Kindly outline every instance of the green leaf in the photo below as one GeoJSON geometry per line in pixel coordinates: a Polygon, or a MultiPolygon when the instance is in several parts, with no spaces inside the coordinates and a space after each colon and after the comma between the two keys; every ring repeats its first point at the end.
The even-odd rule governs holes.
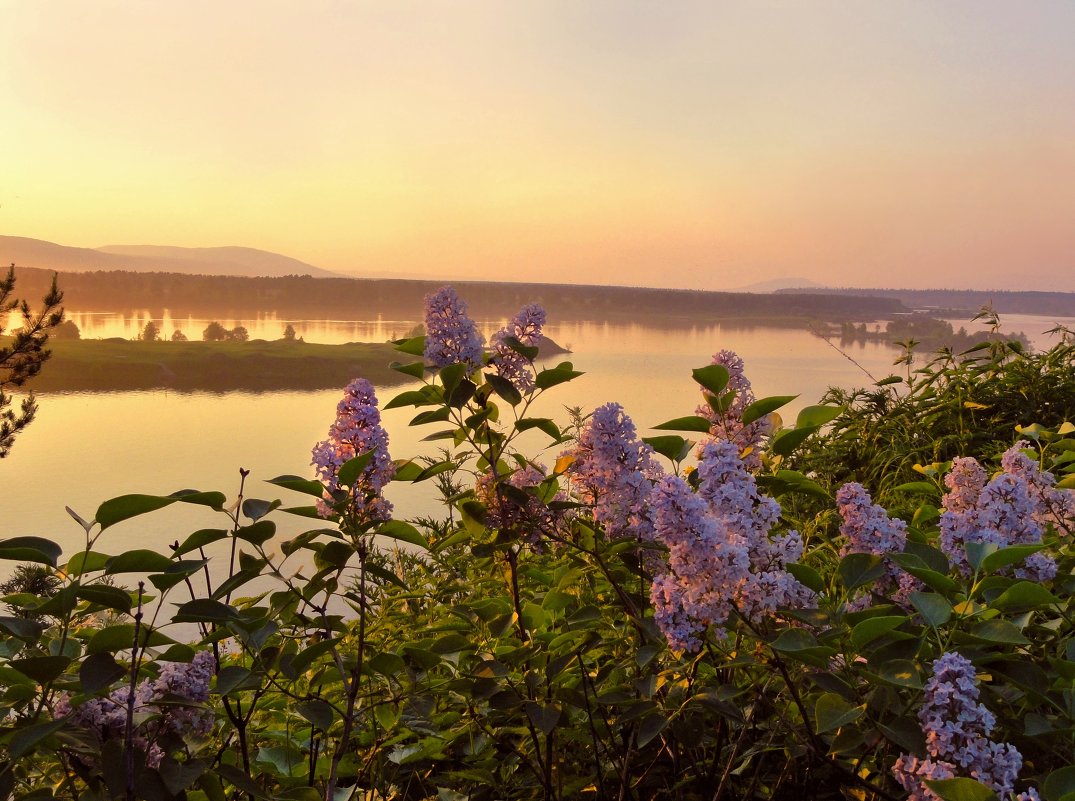
{"type": "Polygon", "coordinates": [[[459,410],[466,405],[475,394],[477,387],[474,383],[468,379],[464,379],[448,394],[447,401],[448,405],[459,410]]]}
{"type": "Polygon", "coordinates": [[[118,587],[101,584],[79,586],[76,591],[76,597],[104,607],[117,610],[126,613],[130,611],[132,606],[132,599],[128,592],[118,587]]]}
{"type": "Polygon", "coordinates": [[[965,551],[968,562],[974,570],[979,570],[985,557],[1000,550],[995,543],[975,542],[967,542],[965,545],[965,551]]]}
{"type": "Polygon", "coordinates": [[[822,405],[813,405],[805,408],[800,411],[796,420],[796,428],[818,428],[832,421],[844,411],[843,407],[822,405]]]}
{"type": "Polygon", "coordinates": [[[809,649],[816,647],[818,643],[815,637],[807,631],[803,629],[796,628],[783,630],[778,637],[770,644],[775,650],[792,653],[809,649]]]}
{"type": "Polygon", "coordinates": [[[662,430],[685,431],[703,433],[708,433],[710,429],[711,425],[710,421],[703,417],[697,416],[687,416],[673,419],[652,427],[655,430],[662,430]]]}
{"type": "Polygon", "coordinates": [[[884,635],[908,621],[906,615],[897,615],[895,616],[881,616],[869,618],[856,624],[851,631],[851,637],[852,643],[856,650],[861,650],[867,644],[884,635]]]}
{"type": "Polygon", "coordinates": [[[382,536],[416,545],[424,549],[428,550],[428,543],[424,536],[413,526],[401,520],[391,520],[379,526],[376,532],[379,536],[382,536]]]}
{"type": "Polygon", "coordinates": [[[637,745],[641,748],[645,746],[661,733],[667,726],[669,722],[666,716],[658,711],[653,711],[645,715],[640,722],[637,737],[637,745]]]}
{"type": "Polygon", "coordinates": [[[839,566],[839,573],[845,588],[849,591],[873,582],[884,575],[886,571],[881,557],[873,554],[857,553],[850,553],[842,559],[839,566]]]}
{"type": "Polygon", "coordinates": [[[693,379],[712,395],[719,396],[726,388],[730,378],[728,369],[722,365],[712,364],[704,367],[693,369],[692,374],[693,379]]]}
{"type": "Polygon", "coordinates": [[[244,500],[241,508],[242,514],[253,521],[258,521],[277,508],[282,504],[279,500],[267,501],[260,499],[250,498],[244,500]]]}
{"type": "Polygon", "coordinates": [[[173,552],[175,556],[181,556],[192,551],[198,550],[207,545],[225,538],[228,536],[228,531],[221,529],[203,529],[195,532],[188,536],[180,546],[180,547],[173,552]]]}
{"type": "Polygon", "coordinates": [[[553,386],[570,381],[582,375],[582,372],[574,370],[570,362],[563,362],[555,368],[544,369],[537,373],[535,380],[536,388],[544,390],[553,386]]]}
{"type": "Polygon", "coordinates": [[[236,619],[238,615],[235,609],[219,601],[206,598],[200,598],[181,604],[173,618],[173,622],[200,622],[221,623],[236,619]]]}
{"type": "Polygon", "coordinates": [[[811,567],[798,563],[787,563],[786,569],[797,581],[817,593],[823,592],[825,588],[825,582],[819,573],[811,567]]]}
{"type": "Polygon", "coordinates": [[[922,687],[921,678],[916,665],[908,659],[891,659],[886,661],[875,670],[876,675],[886,682],[897,686],[918,689],[922,687]]]}
{"type": "Polygon", "coordinates": [[[559,442],[561,438],[561,434],[560,430],[553,420],[546,418],[522,418],[516,422],[517,429],[521,431],[537,428],[547,434],[554,440],[559,442]]]}
{"type": "Polygon", "coordinates": [[[127,670],[116,662],[112,654],[105,652],[90,654],[81,664],[79,670],[79,676],[82,692],[93,695],[107,688],[127,674],[127,670]]]}
{"type": "Polygon", "coordinates": [[[368,466],[372,460],[375,454],[375,450],[369,450],[350,459],[341,466],[337,474],[338,484],[351,487],[368,466]]]}
{"type": "Polygon", "coordinates": [[[645,437],[641,439],[656,452],[675,462],[681,461],[688,455],[694,443],[678,435],[668,435],[666,436],[645,437]]]}
{"type": "Polygon", "coordinates": [[[400,460],[395,462],[396,468],[393,481],[403,481],[412,482],[416,477],[422,473],[423,469],[419,464],[409,460],[400,460]]]}
{"type": "Polygon", "coordinates": [[[237,538],[255,545],[261,545],[274,537],[276,533],[276,526],[274,522],[270,520],[259,520],[251,525],[241,527],[234,532],[237,538]]]}
{"type": "Polygon", "coordinates": [[[451,419],[451,410],[446,406],[442,406],[435,409],[424,411],[418,414],[409,421],[408,426],[414,426],[424,425],[434,422],[444,422],[451,419]]]}
{"type": "Polygon", "coordinates": [[[173,497],[165,497],[137,494],[130,494],[118,497],[105,502],[99,506],[95,519],[102,531],[119,522],[166,507],[180,499],[173,497]]]}
{"type": "Polygon", "coordinates": [[[173,560],[154,551],[143,549],[137,549],[122,553],[109,559],[106,565],[105,574],[110,575],[132,572],[139,573],[150,573],[163,572],[173,564],[173,560]]]}
{"type": "MultiPolygon", "coordinates": [[[[120,624],[101,629],[94,634],[87,645],[87,653],[92,654],[107,652],[117,652],[131,649],[134,643],[135,629],[134,624],[120,624]]],[[[175,641],[155,630],[149,629],[144,625],[139,628],[139,643],[140,647],[148,646],[152,647],[173,644],[175,641]]]]}
{"type": "Polygon", "coordinates": [[[0,618],[0,627],[12,635],[21,639],[30,640],[36,639],[43,632],[43,624],[37,621],[26,618],[4,616],[0,618]]]}
{"type": "Polygon", "coordinates": [[[396,371],[420,380],[424,377],[426,369],[424,362],[420,361],[403,365],[399,362],[392,362],[389,368],[396,371]]]}
{"type": "Polygon", "coordinates": [[[1060,801],[1066,796],[1075,792],[1075,765],[1070,765],[1053,771],[1047,776],[1042,784],[1042,794],[1047,801],[1060,801]]]}
{"type": "Polygon", "coordinates": [[[989,604],[990,607],[996,609],[1029,608],[1059,604],[1063,601],[1039,584],[1027,581],[1019,581],[1006,590],[989,604]]]}
{"type": "Polygon", "coordinates": [[[112,557],[106,554],[89,551],[83,551],[74,555],[66,564],[65,571],[71,577],[79,577],[86,573],[102,570],[106,567],[107,561],[112,557]]]}
{"type": "Polygon", "coordinates": [[[922,494],[932,496],[936,496],[940,494],[939,488],[931,482],[923,481],[913,481],[900,484],[893,488],[894,491],[912,494],[922,494]]]}
{"type": "Polygon", "coordinates": [[[819,734],[838,729],[858,719],[865,712],[865,705],[854,706],[835,693],[828,692],[822,694],[817,700],[814,711],[816,730],[819,734]]]}
{"type": "Polygon", "coordinates": [[[434,404],[438,402],[435,397],[432,397],[432,393],[419,389],[400,393],[386,403],[381,409],[388,410],[395,408],[406,406],[411,406],[415,407],[434,404]]]}
{"type": "Polygon", "coordinates": [[[11,660],[8,664],[17,671],[41,684],[46,684],[52,681],[62,674],[72,660],[68,656],[37,656],[11,660]]]}
{"type": "Polygon", "coordinates": [[[224,696],[239,690],[260,686],[260,682],[249,669],[238,665],[229,665],[220,668],[216,680],[216,692],[224,696]]]}
{"type": "Polygon", "coordinates": [[[925,784],[944,801],[997,801],[997,796],[992,790],[974,779],[960,777],[951,779],[935,780],[924,780],[925,784]]]}
{"type": "Polygon", "coordinates": [[[551,705],[543,706],[533,701],[527,701],[525,705],[525,710],[527,715],[535,727],[547,736],[552,733],[561,717],[561,710],[555,706],[551,705]]]}
{"type": "Polygon", "coordinates": [[[743,425],[747,425],[767,415],[780,408],[799,397],[799,395],[793,396],[773,396],[760,399],[748,405],[743,411],[742,420],[743,425]]]}
{"type": "Polygon", "coordinates": [[[31,536],[23,536],[0,540],[0,559],[40,563],[55,567],[63,549],[57,544],[47,539],[31,536]]]}
{"type": "Polygon", "coordinates": [[[395,653],[387,652],[380,652],[371,658],[369,662],[371,669],[389,678],[394,678],[402,674],[405,669],[405,664],[402,658],[395,653]]]}
{"type": "Polygon", "coordinates": [[[1023,562],[1029,556],[1042,550],[1046,546],[1039,544],[1037,545],[1018,545],[1006,547],[989,553],[981,560],[980,567],[983,571],[991,573],[1010,565],[1023,562]]]}
{"type": "Polygon", "coordinates": [[[522,395],[511,381],[493,372],[488,372],[483,375],[495,393],[513,406],[518,405],[522,400],[522,395]]]}
{"type": "Polygon", "coordinates": [[[206,492],[190,489],[185,489],[173,493],[168,497],[173,498],[181,502],[207,506],[217,511],[221,511],[223,509],[227,499],[223,493],[214,491],[206,492]]]}
{"type": "Polygon", "coordinates": [[[393,340],[392,343],[397,351],[405,354],[412,355],[423,356],[424,354],[426,336],[422,336],[393,340]]]}
{"type": "Polygon", "coordinates": [[[995,643],[1024,645],[1029,644],[1028,640],[1013,623],[1005,619],[995,618],[978,624],[969,631],[972,636],[995,643]]]}
{"type": "Polygon", "coordinates": [[[953,609],[948,600],[940,594],[920,592],[915,591],[910,594],[911,603],[922,616],[923,620],[933,628],[938,628],[948,622],[952,618],[953,609]]]}
{"type": "Polygon", "coordinates": [[[817,431],[817,427],[802,427],[798,428],[781,430],[771,441],[770,447],[774,454],[781,456],[789,456],[811,435],[817,431]]]}
{"type": "Polygon", "coordinates": [[[66,719],[61,719],[32,724],[15,729],[8,741],[8,756],[12,759],[19,759],[33,750],[36,745],[65,726],[67,723],[66,719]]]}
{"type": "Polygon", "coordinates": [[[309,699],[295,704],[295,710],[315,727],[326,732],[332,725],[334,714],[332,706],[326,702],[318,699],[309,699]]]}

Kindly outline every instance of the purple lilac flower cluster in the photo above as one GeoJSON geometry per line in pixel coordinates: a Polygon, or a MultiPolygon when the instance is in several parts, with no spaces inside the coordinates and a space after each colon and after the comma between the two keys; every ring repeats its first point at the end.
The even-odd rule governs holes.
{"type": "MultiPolygon", "coordinates": [[[[529,493],[526,504],[522,505],[510,497],[496,492],[496,479],[492,471],[487,471],[478,478],[475,487],[476,496],[486,507],[486,526],[516,532],[524,542],[541,551],[543,541],[542,534],[555,529],[562,516],[534,495],[529,493]]],[[[504,484],[525,491],[538,487],[547,477],[546,467],[539,463],[529,463],[500,480],[504,484]]],[[[565,502],[566,496],[560,491],[553,500],[565,502]]]]}
{"type": "Polygon", "coordinates": [[[748,469],[754,471],[761,467],[760,441],[772,431],[772,419],[768,414],[746,425],[742,421],[744,410],[755,401],[751,382],[745,377],[743,359],[731,350],[722,350],[713,356],[712,364],[723,366],[728,370],[729,379],[725,392],[734,392],[734,397],[727,411],[719,412],[706,402],[696,408],[696,414],[710,421],[710,433],[711,437],[735,443],[748,469]]]}
{"type": "Polygon", "coordinates": [[[1035,518],[1043,527],[1049,524],[1069,532],[1075,524],[1075,492],[1055,487],[1056,479],[1051,472],[1042,470],[1037,462],[1026,455],[1025,450],[1029,448],[1029,443],[1021,440],[1003,454],[1001,460],[1002,469],[1007,473],[1023,478],[1027,483],[1029,493],[1037,504],[1035,518]]]}
{"type": "MultiPolygon", "coordinates": [[[[842,486],[836,493],[837,508],[842,520],[839,532],[847,539],[840,552],[841,557],[855,552],[883,556],[887,574],[879,589],[890,594],[891,598],[904,607],[909,606],[910,593],[921,588],[922,584],[888,558],[888,554],[903,553],[907,538],[905,521],[895,518],[890,518],[884,508],[872,502],[870,495],[861,484],[852,482],[842,486]]],[[[871,598],[866,594],[848,604],[851,609],[863,608],[869,604],[871,598]]]]}
{"type": "Polygon", "coordinates": [[[494,352],[492,360],[498,375],[509,381],[521,392],[528,392],[534,389],[535,379],[532,361],[506,344],[505,339],[512,337],[519,341],[523,346],[538,347],[543,339],[542,329],[546,321],[546,312],[539,304],[527,304],[509,322],[507,326],[496,332],[491,338],[490,343],[494,352]]]}
{"type": "Polygon", "coordinates": [[[361,524],[391,519],[392,505],[382,495],[383,488],[393,477],[395,469],[388,450],[388,435],[382,426],[373,385],[363,377],[350,382],[337,408],[337,417],[330,427],[327,439],[315,445],[312,452],[312,464],[316,466],[318,478],[326,485],[326,499],[317,503],[321,516],[329,517],[334,514],[330,505],[333,493],[340,489],[338,474],[341,467],[349,460],[369,451],[374,452],[371,461],[358,477],[350,497],[350,513],[361,524]]]}
{"type": "MultiPolygon", "coordinates": [[[[134,744],[145,752],[148,766],[157,768],[165,754],[158,741],[168,735],[205,737],[212,730],[214,719],[212,710],[202,705],[208,700],[210,682],[215,672],[216,662],[212,652],[199,651],[190,663],[165,662],[156,680],[146,679],[138,683],[134,692],[134,744]]],[[[61,695],[53,706],[54,718],[65,717],[73,724],[95,734],[99,742],[124,737],[130,688],[124,687],[112,692],[109,696],[91,699],[72,709],[68,695],[61,695]]]]}
{"type": "MultiPolygon", "coordinates": [[[[960,771],[988,786],[1004,799],[1012,795],[1023,758],[1013,745],[992,741],[989,737],[995,725],[995,716],[978,701],[979,690],[974,668],[970,661],[957,652],[947,652],[933,662],[933,675],[924,688],[924,702],[919,712],[919,717],[926,740],[927,759],[903,753],[892,769],[895,776],[914,801],[933,801],[938,797],[923,784],[925,779],[954,778],[960,771]]],[[[1036,797],[1036,792],[1029,791],[1021,796],[1026,799],[1036,797]]]]}
{"type": "Polygon", "coordinates": [[[668,564],[651,584],[651,600],[655,608],[655,619],[673,650],[696,650],[701,644],[700,635],[710,626],[721,627],[734,610],[757,622],[780,608],[803,607],[814,600],[814,593],[797,581],[787,570],[787,565],[801,558],[804,543],[796,530],[772,539],[769,532],[781,515],[778,502],[758,493],[756,482],[733,444],[723,439],[704,444],[698,469],[699,491],[695,494],[680,477],[666,477],[650,495],[656,538],[669,547],[668,564]]]}
{"type": "Polygon", "coordinates": [[[425,297],[425,325],[426,335],[424,351],[424,359],[434,367],[439,369],[451,364],[460,363],[467,365],[472,370],[481,366],[483,359],[483,339],[474,322],[466,314],[466,304],[451,286],[446,286],[425,297]]]}
{"type": "Polygon", "coordinates": [[[592,505],[594,518],[604,529],[609,539],[631,536],[646,540],[653,540],[653,526],[648,507],[648,498],[654,481],[660,478],[663,472],[653,457],[653,450],[637,437],[635,426],[618,403],[609,403],[595,410],[580,433],[577,448],[570,454],[575,458],[568,471],[583,501],[592,505]]]}
{"type": "MultiPolygon", "coordinates": [[[[1025,443],[1021,442],[1003,454],[1002,466],[1005,470],[988,481],[985,471],[974,458],[956,458],[944,481],[949,490],[941,500],[945,509],[940,518],[940,548],[964,576],[972,572],[966,554],[967,543],[991,543],[1001,547],[1020,544],[1037,544],[1041,542],[1045,526],[1053,515],[1063,512],[1069,500],[1064,492],[1055,490],[1051,474],[1043,472],[1020,452],[1025,443]]],[[[1055,577],[1057,568],[1055,560],[1041,553],[1034,553],[1012,572],[1016,577],[1036,581],[1045,581],[1055,577]]]]}

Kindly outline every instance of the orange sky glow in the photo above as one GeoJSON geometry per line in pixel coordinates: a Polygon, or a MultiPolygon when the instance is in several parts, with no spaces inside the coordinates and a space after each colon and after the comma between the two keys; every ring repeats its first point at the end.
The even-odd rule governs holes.
{"type": "Polygon", "coordinates": [[[792,275],[831,285],[1075,290],[1075,5],[1065,0],[1019,4],[990,0],[922,2],[551,2],[210,2],[158,3],[0,0],[0,233],[87,247],[118,244],[243,245],[282,253],[350,275],[586,282],[725,289],[792,275]]]}

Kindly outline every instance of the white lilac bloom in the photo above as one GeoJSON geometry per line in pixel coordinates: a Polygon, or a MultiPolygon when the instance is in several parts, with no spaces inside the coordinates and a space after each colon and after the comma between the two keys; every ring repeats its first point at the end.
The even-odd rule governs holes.
{"type": "Polygon", "coordinates": [[[924,760],[904,754],[892,769],[897,779],[913,798],[930,799],[935,797],[922,783],[923,779],[950,778],[961,772],[989,787],[1004,799],[1011,795],[1022,764],[1021,754],[1014,746],[989,739],[996,722],[995,716],[978,701],[980,692],[973,664],[957,652],[947,652],[934,661],[932,676],[924,687],[924,699],[918,715],[926,741],[926,748],[929,758],[924,760]]]}
{"type": "Polygon", "coordinates": [[[491,337],[490,342],[493,352],[492,362],[498,375],[509,381],[521,392],[527,392],[534,389],[535,381],[533,366],[533,361],[510,347],[505,341],[508,337],[513,337],[526,347],[538,347],[543,339],[542,329],[546,321],[546,313],[543,307],[537,304],[527,304],[509,322],[507,326],[499,330],[491,337]]]}
{"type": "Polygon", "coordinates": [[[594,519],[610,539],[630,536],[645,540],[653,540],[653,527],[648,508],[648,499],[653,482],[662,476],[661,468],[653,458],[652,448],[638,439],[634,424],[618,403],[610,403],[596,409],[580,432],[577,448],[569,454],[575,458],[568,471],[583,501],[592,506],[594,519]]]}
{"type": "Polygon", "coordinates": [[[733,351],[722,350],[713,356],[711,364],[724,366],[729,374],[729,381],[723,393],[734,392],[734,397],[728,409],[720,413],[707,403],[697,406],[696,414],[710,421],[710,434],[713,438],[726,440],[736,445],[748,469],[755,471],[761,466],[760,448],[761,440],[772,431],[772,419],[768,414],[746,425],[742,421],[744,410],[756,400],[751,383],[745,376],[743,359],[733,351]]]}
{"type": "Polygon", "coordinates": [[[339,469],[351,459],[371,451],[374,455],[356,480],[350,496],[349,514],[360,524],[389,520],[393,505],[382,496],[383,489],[391,480],[396,470],[388,450],[388,435],[381,425],[381,419],[373,386],[367,379],[357,378],[348,385],[337,407],[337,415],[329,430],[327,439],[314,446],[312,453],[312,464],[316,466],[318,478],[326,485],[326,500],[318,502],[319,511],[325,518],[334,515],[331,506],[332,494],[341,489],[338,478],[339,469]]]}
{"type": "MultiPolygon", "coordinates": [[[[985,472],[974,459],[955,459],[951,472],[944,478],[949,490],[942,499],[944,510],[940,518],[940,548],[963,575],[970,575],[971,569],[966,554],[966,545],[971,542],[993,544],[999,547],[1026,544],[1040,544],[1044,530],[1043,523],[1054,510],[1046,503],[1047,475],[1031,469],[1022,454],[1013,454],[1017,447],[1006,453],[1002,464],[1006,470],[985,483],[985,472]]],[[[1056,563],[1052,558],[1036,552],[1011,571],[1016,577],[1036,581],[1047,581],[1056,575],[1056,563]]]]}
{"type": "MultiPolygon", "coordinates": [[[[836,493],[837,508],[842,520],[839,532],[847,539],[839,552],[841,557],[854,553],[872,554],[883,558],[887,575],[879,588],[884,592],[889,592],[894,601],[908,607],[910,593],[921,588],[921,584],[888,558],[889,554],[903,553],[907,538],[905,521],[897,518],[890,518],[884,508],[872,502],[870,495],[860,483],[852,482],[842,486],[836,493]]],[[[865,595],[851,603],[852,609],[869,605],[869,596],[865,595]]]]}
{"type": "Polygon", "coordinates": [[[483,359],[483,339],[474,322],[467,315],[467,306],[452,287],[446,286],[425,297],[425,337],[424,357],[427,363],[438,369],[457,363],[466,364],[471,371],[481,366],[483,359]]]}

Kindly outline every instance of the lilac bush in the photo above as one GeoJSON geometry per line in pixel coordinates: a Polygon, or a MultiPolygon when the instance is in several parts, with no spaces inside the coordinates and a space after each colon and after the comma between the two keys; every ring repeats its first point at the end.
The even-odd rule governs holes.
{"type": "Polygon", "coordinates": [[[474,322],[467,315],[467,306],[452,287],[446,286],[425,297],[425,340],[424,357],[427,363],[438,369],[457,363],[466,364],[471,370],[481,366],[483,358],[483,339],[474,322]]]}
{"type": "Polygon", "coordinates": [[[497,373],[501,377],[511,382],[520,392],[525,393],[535,389],[534,367],[533,361],[510,346],[506,340],[511,337],[525,347],[539,347],[543,339],[542,329],[546,321],[546,312],[539,304],[527,304],[511,319],[506,327],[499,330],[491,338],[490,343],[493,352],[491,359],[497,373]]]}

